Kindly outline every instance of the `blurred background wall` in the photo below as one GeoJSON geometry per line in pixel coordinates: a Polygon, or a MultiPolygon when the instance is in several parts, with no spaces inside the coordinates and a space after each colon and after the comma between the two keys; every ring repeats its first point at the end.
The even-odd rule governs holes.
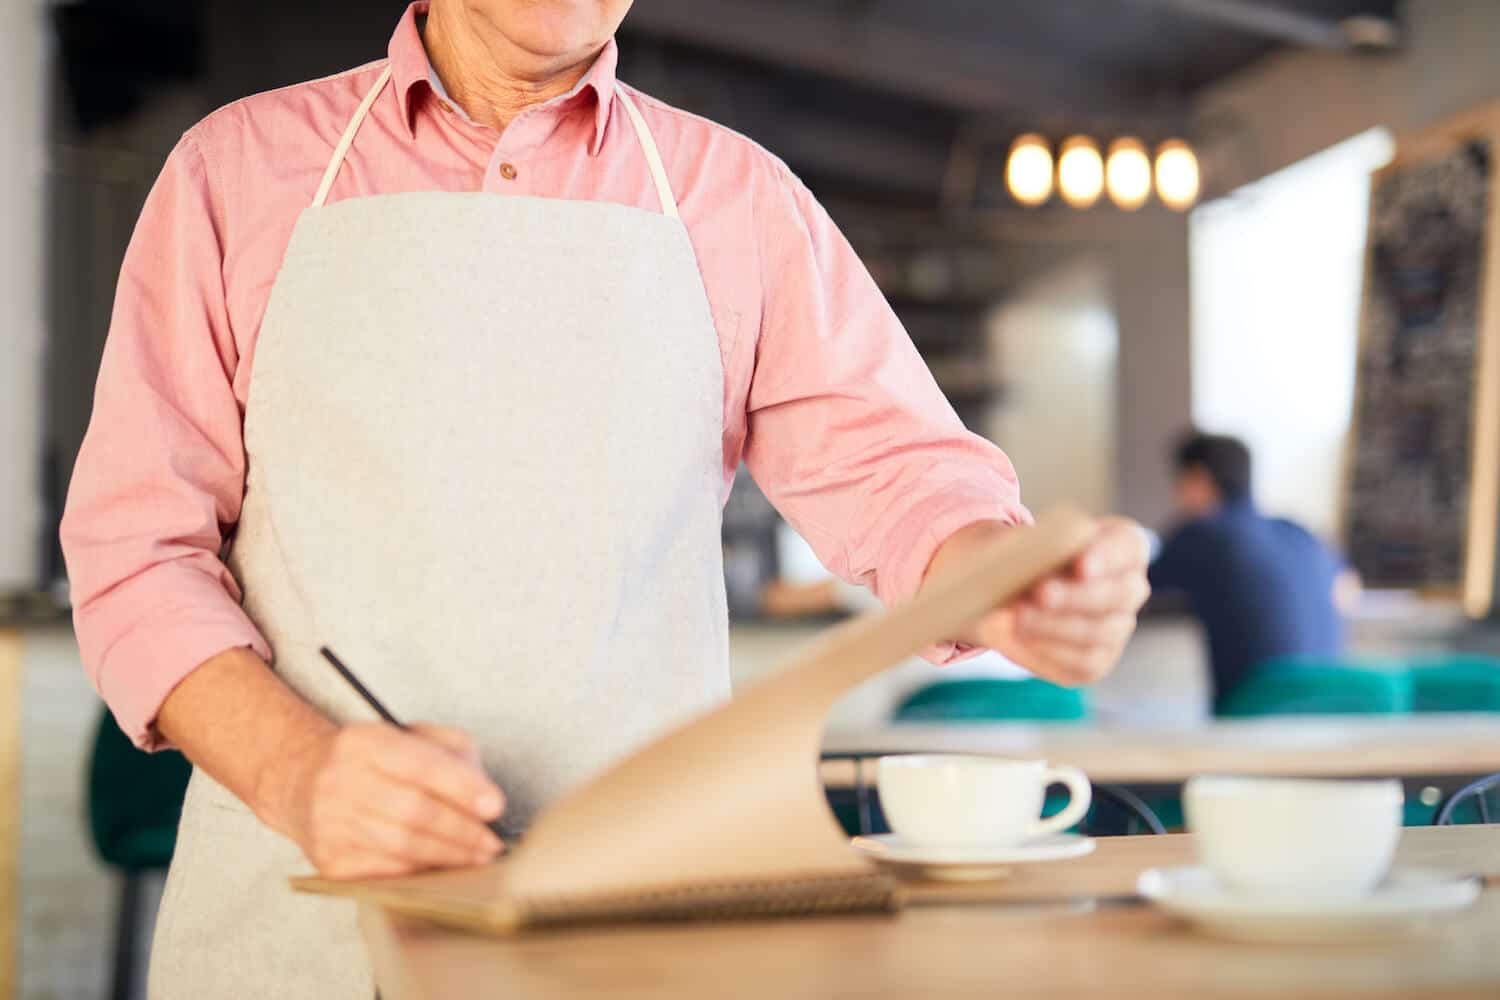
{"type": "Polygon", "coordinates": [[[35,584],[41,574],[44,523],[42,422],[44,321],[41,247],[45,244],[44,182],[45,178],[44,111],[47,78],[44,69],[48,47],[41,0],[17,0],[8,12],[9,27],[0,34],[0,120],[7,124],[0,132],[0,267],[0,299],[5,309],[0,328],[0,470],[0,584],[2,590],[35,584]]]}

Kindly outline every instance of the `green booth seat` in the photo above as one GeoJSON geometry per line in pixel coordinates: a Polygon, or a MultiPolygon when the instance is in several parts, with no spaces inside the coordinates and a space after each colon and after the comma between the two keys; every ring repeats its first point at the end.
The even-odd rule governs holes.
{"type": "Polygon", "coordinates": [[[1409,797],[1403,802],[1402,817],[1402,823],[1403,827],[1424,826],[1431,825],[1436,812],[1436,807],[1427,805],[1418,800],[1409,797]]]}
{"type": "Polygon", "coordinates": [[[1092,707],[1087,691],[1065,688],[1040,679],[961,678],[933,683],[914,691],[894,711],[894,722],[956,723],[1014,721],[1081,722],[1091,717],[1092,707]]]}
{"type": "Polygon", "coordinates": [[[1483,655],[1456,653],[1415,660],[1411,666],[1411,679],[1413,694],[1413,710],[1417,712],[1500,712],[1500,660],[1483,655]]]}
{"type": "Polygon", "coordinates": [[[1249,717],[1304,714],[1402,714],[1410,711],[1413,704],[1413,685],[1410,672],[1398,664],[1373,661],[1358,663],[1282,659],[1266,663],[1253,671],[1219,701],[1215,713],[1223,717],[1249,717]]]}
{"type": "Polygon", "coordinates": [[[88,771],[88,821],[95,849],[103,861],[122,876],[115,934],[112,998],[127,998],[138,994],[137,957],[144,897],[144,877],[167,868],[173,854],[183,801],[192,767],[176,750],[150,754],[137,749],[105,710],[98,723],[88,771]]]}

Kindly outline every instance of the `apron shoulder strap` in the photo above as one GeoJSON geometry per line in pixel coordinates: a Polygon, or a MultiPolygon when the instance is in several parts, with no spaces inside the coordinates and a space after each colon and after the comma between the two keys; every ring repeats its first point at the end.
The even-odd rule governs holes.
{"type": "MultiPolygon", "coordinates": [[[[627,113],[646,159],[656,189],[663,214],[675,220],[680,219],[678,207],[657,146],[634,100],[617,84],[614,92],[627,113]]],[[[352,142],[379,94],[392,77],[392,68],[388,63],[364,97],[345,129],[328,162],[316,193],[311,203],[312,207],[323,207],[352,142]]]]}
{"type": "Polygon", "coordinates": [[[643,151],[657,191],[662,213],[671,219],[680,219],[678,208],[655,141],[634,101],[620,85],[616,84],[615,92],[631,121],[643,151]]]}
{"type": "Polygon", "coordinates": [[[320,184],[312,202],[313,207],[323,206],[357,132],[364,120],[378,95],[392,76],[392,66],[388,63],[366,94],[348,124],[333,152],[326,167],[320,184]]]}

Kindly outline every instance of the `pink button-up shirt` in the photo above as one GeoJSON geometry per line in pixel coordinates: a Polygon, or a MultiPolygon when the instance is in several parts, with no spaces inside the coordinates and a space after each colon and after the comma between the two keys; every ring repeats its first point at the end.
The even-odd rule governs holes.
{"type": "MultiPolygon", "coordinates": [[[[148,198],[124,262],[89,429],[76,467],[62,530],[84,663],[127,733],[145,746],[158,743],[153,720],[172,688],[200,663],[229,648],[250,647],[269,660],[273,651],[239,604],[240,590],[220,556],[240,512],[246,471],[242,426],[260,322],[290,234],[353,111],[384,65],[382,61],[328,78],[253,96],[215,112],[184,135],[148,198]]],[[[724,373],[722,455],[725,492],[742,457],[766,493],[832,571],[893,603],[913,594],[936,548],[957,529],[981,519],[1025,520],[1011,464],[996,447],[962,428],[868,273],[819,204],[779,160],[744,137],[631,90],[659,147],[700,267],[719,341],[724,373]]],[[[434,91],[417,21],[426,4],[416,2],[404,15],[388,47],[393,80],[373,106],[333,187],[330,201],[382,193],[433,189],[618,202],[657,211],[657,199],[640,145],[614,95],[617,50],[611,41],[571,93],[523,112],[502,133],[468,120],[434,91]]]]}

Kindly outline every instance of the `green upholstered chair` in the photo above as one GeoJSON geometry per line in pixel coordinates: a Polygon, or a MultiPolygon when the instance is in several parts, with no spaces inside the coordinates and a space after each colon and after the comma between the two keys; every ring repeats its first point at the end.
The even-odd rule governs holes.
{"type": "Polygon", "coordinates": [[[894,711],[894,721],[900,722],[962,723],[967,722],[1021,721],[1079,722],[1087,719],[1093,714],[1087,691],[1060,687],[1040,679],[961,678],[932,683],[913,692],[894,711]]]}
{"type": "Polygon", "coordinates": [[[123,879],[117,917],[112,997],[121,1000],[133,996],[136,977],[135,959],[141,914],[144,876],[165,869],[171,860],[191,765],[176,751],[148,754],[137,749],[105,710],[97,726],[88,775],[88,818],[94,846],[101,859],[119,872],[123,879]]]}
{"type": "Polygon", "coordinates": [[[1258,667],[1220,701],[1216,709],[1218,716],[1245,717],[1298,714],[1398,714],[1410,711],[1413,698],[1411,673],[1397,665],[1372,661],[1362,664],[1350,662],[1332,663],[1285,659],[1270,662],[1258,667]]]}
{"type": "Polygon", "coordinates": [[[1419,712],[1500,712],[1500,660],[1482,655],[1456,653],[1444,656],[1419,659],[1412,663],[1411,680],[1413,695],[1413,710],[1419,712]]]}

